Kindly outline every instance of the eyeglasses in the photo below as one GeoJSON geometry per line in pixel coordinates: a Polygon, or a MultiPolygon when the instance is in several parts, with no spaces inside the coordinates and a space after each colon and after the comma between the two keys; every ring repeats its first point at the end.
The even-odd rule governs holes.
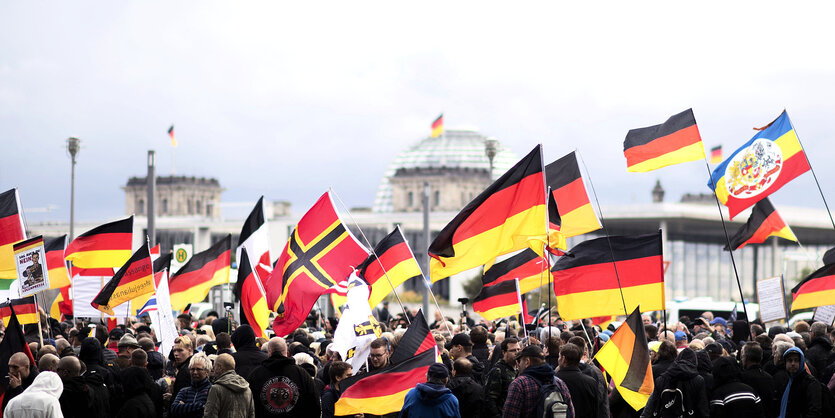
{"type": "Polygon", "coordinates": [[[385,354],[369,354],[369,356],[367,357],[374,358],[380,358],[384,357],[385,354]]]}

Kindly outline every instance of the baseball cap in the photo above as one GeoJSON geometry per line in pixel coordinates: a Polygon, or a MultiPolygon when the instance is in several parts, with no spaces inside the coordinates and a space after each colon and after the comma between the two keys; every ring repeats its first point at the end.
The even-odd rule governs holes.
{"type": "Polygon", "coordinates": [[[710,343],[705,346],[705,352],[706,350],[709,354],[718,355],[722,355],[722,351],[723,349],[721,345],[715,342],[711,343],[710,343]]]}
{"type": "Polygon", "coordinates": [[[136,339],[133,335],[129,334],[125,334],[117,343],[117,347],[131,347],[138,348],[140,347],[136,339]]]}
{"type": "Polygon", "coordinates": [[[461,345],[467,347],[472,346],[471,337],[467,334],[462,334],[456,334],[449,343],[446,344],[445,347],[448,351],[451,348],[456,345],[461,345]]]}
{"type": "Polygon", "coordinates": [[[717,317],[710,321],[710,325],[720,324],[721,325],[724,327],[728,326],[727,325],[727,321],[723,318],[719,317],[717,317]]]}
{"type": "Polygon", "coordinates": [[[677,331],[674,333],[675,337],[675,341],[687,340],[686,334],[682,331],[677,331]]]}
{"type": "Polygon", "coordinates": [[[447,368],[443,364],[435,363],[429,366],[428,373],[427,372],[428,377],[433,378],[445,379],[449,377],[449,372],[447,368]]]}
{"type": "Polygon", "coordinates": [[[544,359],[544,354],[542,350],[539,346],[534,345],[530,345],[526,347],[516,355],[516,359],[519,360],[525,357],[536,357],[544,359]]]}

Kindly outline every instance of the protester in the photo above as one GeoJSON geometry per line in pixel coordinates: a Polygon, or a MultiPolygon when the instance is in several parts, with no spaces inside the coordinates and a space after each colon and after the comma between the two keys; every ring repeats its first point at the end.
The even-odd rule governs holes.
{"type": "Polygon", "coordinates": [[[458,401],[460,416],[463,418],[476,418],[481,416],[481,411],[484,404],[484,388],[473,379],[473,367],[471,362],[466,358],[458,358],[453,364],[452,378],[449,382],[448,386],[458,401]]]}
{"type": "Polygon", "coordinates": [[[134,336],[126,333],[118,342],[117,345],[118,351],[116,360],[115,360],[120,369],[125,369],[130,367],[130,359],[131,353],[136,349],[141,347],[134,336]]]}
{"type": "Polygon", "coordinates": [[[556,377],[562,380],[568,388],[571,395],[571,399],[575,409],[575,416],[579,418],[597,418],[599,413],[599,408],[601,401],[597,386],[595,379],[584,374],[579,370],[579,365],[582,354],[581,349],[574,344],[570,343],[560,348],[559,368],[556,373],[556,377]]]}
{"type": "Polygon", "coordinates": [[[57,370],[57,366],[60,359],[55,355],[50,353],[47,353],[40,356],[38,363],[38,370],[41,372],[46,371],[50,371],[54,372],[57,370]]]}
{"type": "Polygon", "coordinates": [[[820,380],[824,375],[824,371],[827,366],[835,361],[835,352],[833,352],[833,346],[832,342],[827,335],[827,325],[821,322],[816,322],[811,325],[811,341],[805,353],[806,361],[816,373],[816,377],[820,380]]]}
{"type": "Polygon", "coordinates": [[[770,417],[776,417],[779,411],[779,404],[775,404],[775,395],[776,391],[775,384],[773,377],[764,371],[761,365],[763,353],[763,349],[757,342],[748,342],[742,347],[741,352],[743,370],[740,376],[740,381],[752,387],[762,403],[765,416],[770,417]]]}
{"type": "Polygon", "coordinates": [[[287,346],[284,338],[276,337],[267,342],[268,357],[260,366],[253,370],[248,379],[253,395],[255,406],[255,416],[259,418],[266,417],[302,417],[319,416],[321,412],[320,400],[315,388],[313,378],[304,370],[295,363],[294,359],[287,357],[287,346]]]}
{"type": "Polygon", "coordinates": [[[805,357],[800,348],[790,347],[782,355],[785,368],[774,377],[778,387],[778,394],[780,405],[780,417],[814,417],[821,416],[821,387],[814,377],[808,374],[805,369],[805,357]]]}
{"type": "Polygon", "coordinates": [[[673,413],[683,408],[683,412],[689,416],[702,417],[708,417],[710,412],[704,380],[699,374],[697,368],[698,361],[696,354],[689,348],[685,348],[679,354],[672,366],[660,377],[656,377],[654,389],[648,400],[641,417],[645,418],[673,413]],[[671,400],[661,399],[662,392],[671,388],[673,395],[679,393],[682,395],[671,400]],[[675,411],[666,411],[668,408],[675,411]]]}
{"type": "Polygon", "coordinates": [[[216,344],[218,352],[217,353],[218,355],[223,354],[233,354],[231,337],[229,333],[225,332],[221,332],[216,335],[216,344]]]}
{"type": "Polygon", "coordinates": [[[163,375],[166,360],[162,353],[156,351],[154,343],[152,339],[148,337],[144,337],[137,340],[140,347],[147,355],[147,361],[148,363],[146,367],[152,379],[156,380],[161,378],[163,375]]]}
{"type": "MultiPolygon", "coordinates": [[[[157,408],[152,399],[153,394],[149,392],[153,384],[150,380],[150,376],[144,368],[133,366],[135,367],[129,367],[122,372],[121,376],[124,395],[124,403],[116,415],[120,418],[147,418],[157,416],[157,408]]],[[[136,350],[135,353],[142,352],[141,350],[136,350]]]]}
{"type": "Polygon", "coordinates": [[[340,361],[332,361],[328,369],[330,384],[326,387],[321,396],[322,418],[333,418],[335,413],[335,404],[338,400],[340,396],[340,382],[345,379],[353,375],[353,371],[352,366],[348,363],[340,361]]]}
{"type": "Polygon", "coordinates": [[[204,408],[206,404],[209,390],[212,385],[208,378],[211,370],[211,363],[207,356],[203,353],[192,356],[188,365],[191,381],[190,386],[184,388],[178,392],[171,405],[171,417],[178,418],[198,418],[203,416],[204,408]]]}
{"type": "Polygon", "coordinates": [[[473,345],[472,348],[472,355],[478,360],[481,365],[485,365],[489,363],[490,349],[487,344],[488,338],[488,331],[486,327],[480,326],[475,326],[470,332],[470,337],[473,345]]]}
{"type": "Polygon", "coordinates": [[[174,371],[175,379],[170,392],[164,395],[164,399],[167,401],[174,399],[182,389],[191,385],[191,375],[189,369],[189,365],[193,355],[192,341],[186,337],[176,337],[172,350],[174,360],[172,364],[174,371]]]}
{"type": "Polygon", "coordinates": [[[368,370],[365,370],[365,366],[361,366],[360,373],[370,372],[384,368],[390,365],[389,359],[391,354],[389,345],[389,341],[384,338],[377,338],[370,343],[370,349],[368,357],[368,370]]]}
{"type": "Polygon", "coordinates": [[[230,354],[224,353],[215,358],[213,372],[213,384],[209,392],[204,411],[204,418],[238,418],[253,417],[255,414],[253,398],[250,390],[249,383],[235,372],[235,360],[230,354]]]}
{"type": "Polygon", "coordinates": [[[53,372],[43,372],[36,376],[29,387],[9,402],[4,409],[4,418],[45,418],[62,417],[61,406],[59,400],[63,390],[63,385],[59,376],[53,372]]]}
{"type": "Polygon", "coordinates": [[[678,353],[676,346],[669,342],[666,341],[658,343],[657,354],[652,364],[652,368],[653,376],[657,377],[662,375],[674,362],[678,353]]]}
{"type": "Polygon", "coordinates": [[[32,365],[28,356],[20,351],[11,356],[8,363],[9,373],[9,383],[4,395],[2,405],[4,409],[9,402],[14,398],[19,395],[32,385],[35,379],[39,374],[37,368],[32,365]]]}
{"type": "Polygon", "coordinates": [[[560,396],[564,405],[566,416],[570,418],[575,417],[575,410],[571,398],[570,391],[562,380],[556,377],[552,368],[546,364],[543,352],[538,346],[528,346],[518,353],[516,357],[520,374],[509,386],[508,393],[502,416],[506,418],[529,417],[533,416],[537,409],[537,402],[540,397],[540,391],[543,385],[554,385],[549,387],[560,396]]]}
{"type": "Polygon", "coordinates": [[[406,394],[404,404],[399,416],[403,418],[414,417],[425,418],[460,418],[458,401],[449,388],[445,387],[449,379],[449,372],[446,367],[438,362],[429,366],[426,383],[420,383],[406,394]]]}
{"type": "Polygon", "coordinates": [[[741,382],[741,370],[734,358],[725,356],[718,359],[713,363],[714,388],[710,398],[710,416],[718,418],[729,418],[733,417],[744,418],[755,418],[764,416],[763,406],[760,398],[752,387],[741,382]]]}
{"type": "Polygon", "coordinates": [[[518,340],[514,337],[504,338],[500,345],[502,357],[490,371],[487,375],[485,387],[485,407],[483,411],[485,417],[492,418],[501,417],[507,396],[509,387],[512,382],[517,377],[516,364],[516,356],[522,349],[518,340]]]}
{"type": "Polygon", "coordinates": [[[469,334],[459,333],[454,336],[450,342],[446,344],[445,348],[449,351],[451,360],[455,361],[456,359],[465,358],[471,362],[473,367],[473,374],[474,378],[479,384],[483,383],[484,366],[479,361],[472,353],[473,345],[469,334]]]}
{"type": "Polygon", "coordinates": [[[235,351],[232,355],[235,362],[235,371],[240,377],[248,378],[251,372],[267,359],[268,355],[256,346],[255,334],[251,326],[244,324],[236,328],[231,335],[231,343],[234,345],[235,351]]]}

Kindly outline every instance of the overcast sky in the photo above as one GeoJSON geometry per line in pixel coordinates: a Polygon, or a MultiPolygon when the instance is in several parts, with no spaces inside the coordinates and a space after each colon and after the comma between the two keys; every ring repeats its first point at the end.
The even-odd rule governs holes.
{"type": "MultiPolygon", "coordinates": [[[[158,174],[171,174],[173,153],[165,130],[176,124],[176,173],[219,178],[226,202],[254,202],[262,193],[269,200],[288,200],[301,212],[331,185],[349,206],[370,206],[384,169],[400,150],[429,134],[429,124],[443,110],[447,128],[474,128],[497,139],[521,156],[541,141],[548,162],[577,147],[583,157],[603,205],[650,201],[650,188],[660,178],[670,201],[687,192],[708,192],[704,164],[690,163],[642,174],[627,173],[621,145],[628,129],[661,123],[668,117],[692,106],[706,147],[722,144],[728,154],[787,108],[830,202],[835,203],[834,145],[835,61],[831,4],[700,2],[696,4],[647,3],[639,9],[632,4],[542,5],[442,2],[319,3],[306,7],[296,3],[214,2],[0,2],[0,190],[18,186],[26,209],[58,207],[48,213],[26,213],[29,221],[69,219],[70,162],[64,146],[67,136],[78,136],[83,141],[77,164],[77,220],[109,220],[125,213],[122,187],[130,176],[145,176],[147,149],[157,150],[158,174]]],[[[811,175],[806,173],[773,196],[776,204],[823,208],[811,175]]]]}

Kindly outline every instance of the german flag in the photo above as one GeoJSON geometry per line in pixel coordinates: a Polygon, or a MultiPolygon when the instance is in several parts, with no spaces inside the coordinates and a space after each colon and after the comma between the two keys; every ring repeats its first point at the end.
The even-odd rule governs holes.
{"type": "Polygon", "coordinates": [[[196,254],[175,274],[169,278],[169,287],[172,309],[177,310],[183,310],[186,305],[204,300],[213,286],[228,283],[231,263],[231,233],[206,250],[196,254]]]}
{"type": "Polygon", "coordinates": [[[0,304],[0,317],[4,324],[8,324],[13,308],[17,318],[21,324],[38,324],[38,306],[33,295],[24,298],[14,299],[0,304]]]}
{"type": "MultiPolygon", "coordinates": [[[[601,225],[595,213],[588,196],[577,161],[575,152],[571,152],[565,156],[549,164],[545,168],[547,183],[551,190],[552,203],[557,211],[561,222],[558,230],[565,238],[580,235],[600,229],[601,225]]],[[[553,210],[549,205],[549,213],[553,210]]]]}
{"type": "Polygon", "coordinates": [[[50,289],[68,287],[71,283],[68,270],[64,256],[67,240],[67,235],[53,238],[48,237],[44,239],[44,245],[45,257],[49,280],[50,289]]]}
{"type": "MultiPolygon", "coordinates": [[[[357,268],[359,277],[363,278],[370,286],[369,305],[372,309],[376,306],[388,295],[401,284],[412,278],[422,278],[422,272],[399,226],[377,244],[373,251],[357,268]]],[[[333,292],[331,298],[335,308],[344,305],[347,301],[347,296],[333,292]]]]}
{"type": "Polygon", "coordinates": [[[617,389],[621,395],[636,411],[644,408],[654,389],[654,384],[649,351],[639,308],[636,307],[626,320],[615,332],[597,353],[595,358],[615,382],[617,389]]]}
{"type": "Polygon", "coordinates": [[[174,134],[174,125],[172,124],[168,130],[167,132],[170,138],[172,147],[177,147],[178,144],[174,134]]]}
{"type": "Polygon", "coordinates": [[[25,228],[23,222],[21,205],[17,189],[11,189],[0,194],[0,278],[9,280],[0,285],[0,289],[8,289],[11,280],[17,279],[17,273],[12,245],[25,239],[25,228]]]}
{"type": "Polygon", "coordinates": [[[490,286],[484,286],[473,300],[473,310],[484,318],[490,321],[501,318],[514,316],[522,313],[522,303],[519,288],[518,280],[514,279],[513,280],[501,282],[490,286]]]}
{"type": "Polygon", "coordinates": [[[439,137],[443,134],[444,128],[443,117],[443,113],[434,120],[431,126],[431,138],[435,138],[439,137]]]}
{"type": "MultiPolygon", "coordinates": [[[[776,236],[796,242],[797,238],[787,224],[784,222],[775,209],[768,198],[765,198],[756,203],[750,216],[746,224],[741,227],[730,239],[733,250],[737,250],[748,244],[752,244],[763,243],[769,236],[776,236]]],[[[726,245],[724,249],[727,251],[730,248],[726,245]]]]}
{"type": "Polygon", "coordinates": [[[257,276],[263,282],[268,277],[272,270],[269,232],[264,213],[263,196],[261,196],[255,206],[246,219],[240,233],[238,243],[236,260],[240,260],[240,252],[245,248],[250,256],[250,265],[253,266],[257,276]]]}
{"type": "Polygon", "coordinates": [[[723,159],[722,156],[722,145],[711,148],[710,153],[710,164],[716,164],[721,163],[723,159]]]}
{"type": "Polygon", "coordinates": [[[539,255],[531,249],[527,248],[512,256],[489,267],[482,275],[482,285],[485,287],[508,281],[518,280],[521,294],[527,293],[551,282],[551,275],[549,271],[548,262],[544,257],[539,255]]]}
{"type": "Polygon", "coordinates": [[[792,290],[792,294],[793,300],[791,308],[792,311],[808,308],[830,305],[835,301],[835,264],[830,264],[824,266],[805,278],[796,286],[792,290]]]}
{"type": "Polygon", "coordinates": [[[399,364],[408,360],[428,350],[432,350],[436,347],[436,343],[421,309],[417,314],[401,338],[391,355],[390,360],[391,364],[399,364]]]}
{"type": "Polygon", "coordinates": [[[62,321],[66,317],[73,314],[73,303],[70,294],[70,286],[59,288],[59,293],[53,301],[50,310],[50,316],[58,321],[62,321]]]}
{"type": "Polygon", "coordinates": [[[137,250],[121,268],[104,286],[91,303],[93,307],[111,316],[115,315],[113,308],[138,296],[154,292],[154,272],[148,245],[147,243],[137,250]]]}
{"type": "Polygon", "coordinates": [[[240,262],[238,269],[238,276],[235,288],[235,293],[240,299],[240,318],[241,324],[246,324],[250,325],[255,333],[256,337],[266,337],[266,330],[269,325],[269,319],[270,311],[266,301],[266,297],[259,278],[252,268],[245,248],[242,248],[240,262]]]}
{"type": "Polygon", "coordinates": [[[692,109],[688,109],[671,117],[662,124],[643,128],[633,129],[628,132],[624,144],[624,154],[627,159],[627,172],[645,172],[675,164],[699,160],[705,158],[704,148],[692,109]]]}
{"type": "Polygon", "coordinates": [[[122,266],[132,255],[133,216],[124,219],[101,225],[78,236],[68,245],[65,251],[65,259],[71,261],[74,266],[87,269],[100,268],[117,268],[122,266]]]}
{"type": "Polygon", "coordinates": [[[367,258],[368,252],[345,227],[338,216],[329,193],[325,193],[300,220],[284,248],[271,275],[266,279],[267,304],[278,313],[273,325],[274,332],[280,336],[287,335],[303,323],[316,301],[322,294],[335,292],[337,286],[345,287],[347,278],[360,263],[367,258]]]}
{"type": "Polygon", "coordinates": [[[383,415],[392,413],[402,410],[406,394],[419,383],[424,383],[430,365],[434,364],[436,357],[435,350],[427,350],[403,362],[369,373],[350,377],[340,382],[341,395],[335,405],[335,416],[340,416],[362,414],[383,415]]]}
{"type": "MultiPolygon", "coordinates": [[[[150,250],[152,261],[153,259],[154,283],[154,289],[158,288],[160,282],[164,276],[164,273],[170,269],[170,264],[174,254],[170,252],[161,256],[159,253],[159,244],[150,250]]],[[[157,293],[155,289],[154,293],[148,293],[138,296],[131,300],[131,308],[138,317],[139,313],[148,301],[157,293]]]]}
{"type": "Polygon", "coordinates": [[[810,170],[810,166],[788,116],[785,110],[778,118],[762,129],[747,142],[735,151],[724,161],[715,168],[709,180],[708,185],[722,203],[728,207],[731,220],[740,212],[776,191],[796,177],[810,170]]]}
{"type": "MultiPolygon", "coordinates": [[[[24,335],[23,329],[16,315],[12,314],[8,321],[4,321],[6,324],[5,335],[0,344],[0,373],[4,376],[8,376],[9,372],[8,364],[12,355],[19,352],[23,352],[29,359],[31,365],[37,364],[34,359],[24,335]]],[[[4,403],[3,402],[8,385],[0,385],[0,403],[4,403]]]]}
{"type": "Polygon", "coordinates": [[[429,247],[431,280],[435,282],[460,272],[490,263],[498,256],[511,253],[524,248],[542,247],[546,240],[547,207],[540,144],[472,201],[443,229],[429,247]]]}
{"type": "Polygon", "coordinates": [[[609,315],[625,315],[621,294],[622,290],[627,310],[639,306],[646,311],[661,310],[665,308],[661,234],[659,233],[631,236],[614,236],[597,238],[580,243],[571,250],[575,257],[561,257],[551,270],[554,278],[554,290],[560,315],[565,320],[572,320],[609,315]]]}

